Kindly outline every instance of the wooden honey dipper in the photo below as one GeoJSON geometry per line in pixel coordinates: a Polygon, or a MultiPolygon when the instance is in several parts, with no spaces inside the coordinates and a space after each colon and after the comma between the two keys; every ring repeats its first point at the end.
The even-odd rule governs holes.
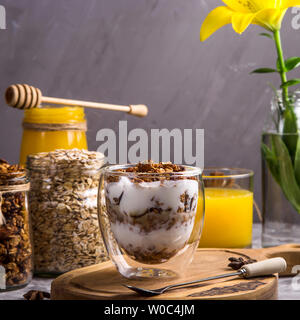
{"type": "Polygon", "coordinates": [[[132,115],[141,117],[145,117],[148,113],[148,109],[146,105],[132,105],[126,106],[92,102],[76,100],[58,98],[48,97],[43,96],[41,90],[32,86],[25,84],[15,84],[8,87],[5,93],[5,99],[7,104],[12,107],[20,109],[25,109],[38,108],[43,103],[63,105],[72,106],[80,106],[90,108],[118,111],[126,112],[132,115]]]}

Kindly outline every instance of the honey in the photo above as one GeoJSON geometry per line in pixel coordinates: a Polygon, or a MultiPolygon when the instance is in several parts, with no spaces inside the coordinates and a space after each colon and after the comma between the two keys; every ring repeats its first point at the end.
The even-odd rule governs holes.
{"type": "Polygon", "coordinates": [[[49,152],[58,149],[74,149],[74,148],[87,150],[86,127],[86,123],[84,109],[80,107],[68,107],[54,108],[48,107],[46,108],[37,108],[25,110],[23,124],[24,129],[21,146],[20,159],[21,164],[25,165],[27,156],[31,154],[42,152],[49,152]]]}

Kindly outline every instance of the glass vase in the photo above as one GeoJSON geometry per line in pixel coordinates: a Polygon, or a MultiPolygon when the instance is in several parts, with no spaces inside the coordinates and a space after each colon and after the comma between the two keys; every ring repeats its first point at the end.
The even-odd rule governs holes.
{"type": "MultiPolygon", "coordinates": [[[[289,243],[300,243],[300,214],[291,200],[290,194],[280,181],[293,184],[294,175],[285,175],[281,174],[280,178],[277,177],[263,151],[262,164],[262,182],[263,210],[263,220],[262,243],[263,247],[267,247],[276,246],[289,243]]],[[[278,152],[274,147],[278,143],[284,142],[290,139],[297,141],[299,137],[299,133],[288,133],[284,132],[284,108],[279,93],[272,99],[271,108],[262,136],[263,149],[265,146],[271,150],[275,150],[276,159],[280,162],[281,170],[284,170],[291,165],[295,168],[295,159],[291,154],[290,160],[278,152]]],[[[297,120],[297,127],[300,128],[300,92],[295,92],[289,97],[297,120]]]]}

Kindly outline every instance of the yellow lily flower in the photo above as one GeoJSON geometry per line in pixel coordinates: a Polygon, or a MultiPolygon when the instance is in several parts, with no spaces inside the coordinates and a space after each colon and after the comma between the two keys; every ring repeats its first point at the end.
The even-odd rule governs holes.
{"type": "Polygon", "coordinates": [[[218,7],[209,13],[202,25],[200,35],[200,40],[204,41],[220,28],[228,24],[232,24],[233,29],[238,33],[241,34],[247,29],[250,24],[256,24],[270,31],[275,31],[280,30],[283,18],[288,8],[293,7],[300,6],[300,0],[222,0],[226,6],[222,6],[218,7]]]}

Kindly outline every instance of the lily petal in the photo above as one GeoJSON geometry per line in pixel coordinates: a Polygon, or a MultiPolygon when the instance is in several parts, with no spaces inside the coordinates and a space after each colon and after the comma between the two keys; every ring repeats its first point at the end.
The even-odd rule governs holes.
{"type": "Polygon", "coordinates": [[[262,10],[256,14],[256,16],[254,20],[254,23],[258,24],[267,29],[272,31],[277,30],[281,28],[282,21],[287,10],[288,9],[264,9],[266,10],[262,10]]]}
{"type": "Polygon", "coordinates": [[[228,7],[237,12],[244,13],[254,13],[267,8],[276,8],[281,1],[271,0],[222,0],[228,7]]]}
{"type": "Polygon", "coordinates": [[[233,28],[237,33],[242,34],[248,27],[252,22],[255,17],[255,14],[251,13],[246,14],[244,13],[234,13],[232,17],[232,24],[233,28]]]}
{"type": "Polygon", "coordinates": [[[234,11],[244,13],[251,13],[252,11],[250,7],[249,6],[249,2],[247,1],[228,0],[227,0],[222,0],[228,7],[234,11]]]}
{"type": "Polygon", "coordinates": [[[300,0],[282,0],[282,3],[281,7],[283,8],[287,8],[300,6],[300,0]]]}
{"type": "Polygon", "coordinates": [[[201,41],[205,41],[207,39],[214,33],[219,29],[228,24],[231,24],[232,18],[232,16],[234,12],[230,9],[228,7],[222,6],[223,7],[218,7],[216,8],[208,14],[202,25],[200,33],[200,39],[201,41]]]}

